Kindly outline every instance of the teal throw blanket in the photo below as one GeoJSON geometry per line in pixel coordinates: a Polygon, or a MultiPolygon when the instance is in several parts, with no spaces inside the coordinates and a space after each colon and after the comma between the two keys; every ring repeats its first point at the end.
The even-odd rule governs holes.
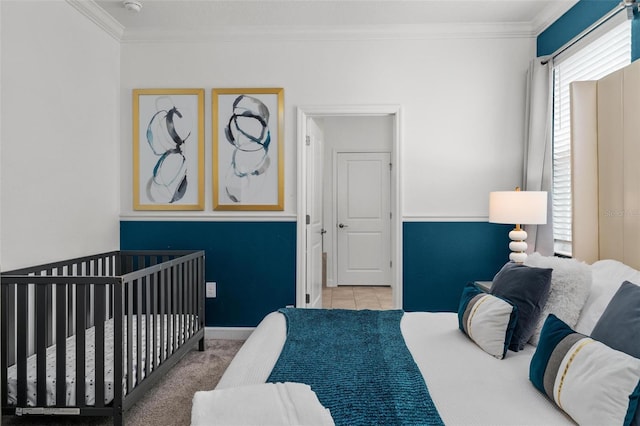
{"type": "Polygon", "coordinates": [[[329,409],[336,425],[444,425],[432,401],[423,378],[405,343],[399,325],[404,311],[398,310],[389,311],[302,309],[289,308],[280,310],[287,319],[287,338],[282,352],[267,382],[299,382],[309,384],[322,404],[329,409]]]}

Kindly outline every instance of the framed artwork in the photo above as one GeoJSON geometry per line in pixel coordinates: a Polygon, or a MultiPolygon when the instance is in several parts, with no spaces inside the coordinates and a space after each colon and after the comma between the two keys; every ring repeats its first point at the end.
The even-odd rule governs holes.
{"type": "Polygon", "coordinates": [[[284,183],[283,116],[284,90],[280,88],[256,88],[252,89],[212,89],[213,135],[213,205],[215,210],[284,210],[284,183]]]}
{"type": "Polygon", "coordinates": [[[134,89],[133,94],[133,202],[135,210],[204,210],[204,89],[134,89]]]}

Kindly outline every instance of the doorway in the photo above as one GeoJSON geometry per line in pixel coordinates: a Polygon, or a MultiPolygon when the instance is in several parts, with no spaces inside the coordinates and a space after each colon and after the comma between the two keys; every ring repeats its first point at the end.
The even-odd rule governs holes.
{"type": "MultiPolygon", "coordinates": [[[[385,163],[388,194],[382,195],[388,202],[387,214],[383,215],[386,219],[386,237],[373,236],[371,232],[351,236],[354,241],[359,238],[358,244],[364,244],[367,240],[385,238],[387,250],[379,255],[386,258],[384,271],[379,281],[361,279],[359,284],[385,284],[391,286],[393,294],[393,307],[402,308],[402,275],[400,189],[399,171],[400,167],[400,108],[396,106],[367,106],[363,107],[298,107],[298,192],[296,307],[319,307],[311,300],[318,300],[317,293],[318,271],[317,265],[322,264],[322,259],[317,259],[317,237],[313,234],[321,231],[323,252],[327,253],[326,270],[326,284],[331,287],[341,284],[338,279],[338,263],[335,256],[338,249],[338,231],[347,229],[338,227],[336,178],[338,166],[338,156],[370,156],[367,161],[356,164],[355,169],[372,170],[372,158],[382,153],[382,157],[373,160],[379,164],[385,163]],[[323,170],[325,176],[330,176],[331,191],[324,190],[322,227],[318,227],[313,215],[317,216],[317,204],[309,202],[317,190],[317,177],[313,172],[318,169],[323,170]],[[370,135],[381,133],[387,134],[385,146],[376,146],[375,137],[365,138],[364,146],[342,145],[327,146],[336,139],[331,130],[337,122],[340,126],[340,136],[352,140],[370,131],[370,135]],[[323,164],[317,164],[318,151],[309,141],[317,136],[307,137],[317,123],[324,132],[320,134],[326,145],[323,164]],[[350,129],[359,134],[349,136],[350,129]],[[382,132],[376,126],[383,125],[382,132]]],[[[366,272],[368,266],[362,264],[359,273],[366,272]]],[[[352,259],[358,264],[358,257],[352,259]]]]}

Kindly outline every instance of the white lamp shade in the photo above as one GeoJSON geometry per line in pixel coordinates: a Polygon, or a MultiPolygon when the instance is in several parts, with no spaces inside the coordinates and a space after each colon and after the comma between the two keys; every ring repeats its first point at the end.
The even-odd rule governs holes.
{"type": "Polygon", "coordinates": [[[546,224],[547,220],[547,191],[497,191],[490,193],[489,206],[489,222],[507,224],[546,224]]]}

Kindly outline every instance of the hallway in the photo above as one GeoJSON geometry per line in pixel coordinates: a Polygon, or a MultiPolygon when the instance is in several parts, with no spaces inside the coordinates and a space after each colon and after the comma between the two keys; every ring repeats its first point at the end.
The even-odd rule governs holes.
{"type": "Polygon", "coordinates": [[[392,290],[390,286],[340,286],[338,287],[323,287],[322,299],[323,308],[344,309],[361,309],[382,310],[393,309],[393,303],[392,290]]]}

